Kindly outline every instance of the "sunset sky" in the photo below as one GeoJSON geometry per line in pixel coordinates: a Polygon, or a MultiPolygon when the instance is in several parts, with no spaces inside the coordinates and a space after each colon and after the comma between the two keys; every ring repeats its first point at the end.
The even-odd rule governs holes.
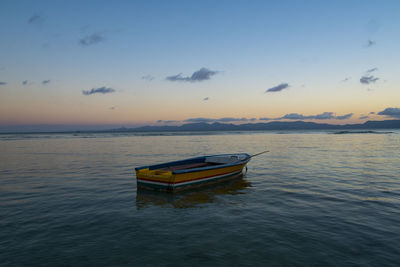
{"type": "Polygon", "coordinates": [[[302,120],[337,124],[360,123],[370,120],[400,119],[400,1],[131,1],[14,1],[1,0],[0,6],[0,130],[5,131],[19,127],[49,125],[55,128],[65,126],[78,128],[178,124],[197,121],[237,123],[302,120]]]}

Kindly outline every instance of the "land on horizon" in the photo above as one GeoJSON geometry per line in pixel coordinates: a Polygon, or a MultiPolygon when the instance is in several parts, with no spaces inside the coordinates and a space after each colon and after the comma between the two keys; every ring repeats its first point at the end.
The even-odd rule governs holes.
{"type": "Polygon", "coordinates": [[[385,120],[383,121],[370,121],[360,124],[350,124],[340,125],[336,124],[320,123],[301,121],[288,122],[276,121],[265,123],[256,123],[236,124],[215,122],[213,123],[202,122],[196,123],[188,123],[180,125],[170,126],[166,125],[162,126],[145,126],[129,128],[128,127],[112,128],[97,130],[86,130],[77,128],[73,130],[51,130],[51,127],[46,130],[38,130],[40,129],[44,129],[42,125],[35,130],[35,128],[30,128],[11,131],[4,131],[0,133],[4,134],[11,133],[41,133],[80,132],[173,132],[196,131],[251,131],[296,130],[362,130],[385,129],[400,129],[400,120],[385,120]]]}

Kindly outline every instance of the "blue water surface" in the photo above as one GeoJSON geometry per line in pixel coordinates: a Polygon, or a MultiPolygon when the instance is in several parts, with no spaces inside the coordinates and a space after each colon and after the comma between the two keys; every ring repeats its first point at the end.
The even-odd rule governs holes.
{"type": "Polygon", "coordinates": [[[108,133],[0,135],[0,266],[7,266],[111,266],[343,266],[400,266],[400,135],[398,131],[335,134],[328,132],[289,132],[152,134],[108,133]],[[254,154],[266,149],[271,152],[253,158],[248,165],[248,172],[244,177],[216,186],[175,194],[136,191],[135,167],[209,154],[243,152],[254,154]]]}

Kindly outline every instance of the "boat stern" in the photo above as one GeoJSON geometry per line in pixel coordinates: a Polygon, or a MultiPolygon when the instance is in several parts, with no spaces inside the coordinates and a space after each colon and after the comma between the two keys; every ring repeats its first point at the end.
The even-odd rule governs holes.
{"type": "Polygon", "coordinates": [[[155,190],[162,190],[169,191],[173,190],[173,186],[175,178],[175,176],[171,171],[157,170],[150,170],[149,168],[145,168],[143,169],[136,169],[136,173],[137,183],[138,188],[143,188],[155,190]]]}

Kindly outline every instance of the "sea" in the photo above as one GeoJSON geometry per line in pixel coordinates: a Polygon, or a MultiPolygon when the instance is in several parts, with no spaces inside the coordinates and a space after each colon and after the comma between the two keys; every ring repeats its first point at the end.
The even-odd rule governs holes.
{"type": "Polygon", "coordinates": [[[400,130],[382,131],[316,131],[143,133],[96,133],[0,134],[0,266],[400,266],[400,130]],[[134,168],[147,165],[206,155],[243,152],[254,154],[265,150],[270,152],[251,158],[245,176],[221,184],[174,194],[137,190],[134,168]]]}

